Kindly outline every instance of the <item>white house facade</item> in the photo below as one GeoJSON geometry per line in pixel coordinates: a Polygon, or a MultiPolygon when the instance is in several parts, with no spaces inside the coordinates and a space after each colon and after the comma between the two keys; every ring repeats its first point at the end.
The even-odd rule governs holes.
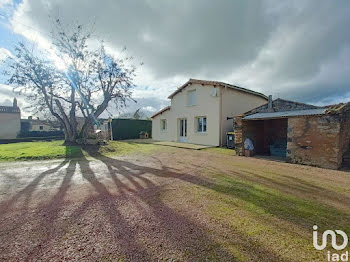
{"type": "Polygon", "coordinates": [[[165,108],[158,112],[152,116],[152,138],[156,140],[165,141],[187,142],[188,143],[217,146],[221,146],[226,144],[226,132],[232,131],[232,119],[226,118],[244,113],[253,108],[267,103],[267,97],[260,93],[250,90],[220,82],[191,79],[169,96],[171,100],[171,106],[165,108]]]}
{"type": "Polygon", "coordinates": [[[17,106],[17,102],[16,97],[13,102],[13,106],[0,106],[0,139],[15,139],[19,133],[20,132],[21,124],[20,122],[21,114],[19,107],[17,106]]]}

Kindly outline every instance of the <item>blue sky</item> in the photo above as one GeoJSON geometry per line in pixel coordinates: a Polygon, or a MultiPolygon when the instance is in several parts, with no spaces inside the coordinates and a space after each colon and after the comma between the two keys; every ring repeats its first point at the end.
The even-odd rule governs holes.
{"type": "MultiPolygon", "coordinates": [[[[270,0],[255,1],[195,0],[163,1],[151,0],[105,1],[103,5],[98,1],[72,0],[26,0],[20,1],[0,0],[1,11],[11,20],[0,18],[0,58],[7,49],[11,52],[15,43],[20,40],[35,44],[44,49],[49,41],[50,27],[49,15],[58,16],[67,23],[74,22],[85,24],[94,24],[96,39],[104,39],[109,51],[117,56],[125,45],[129,54],[145,64],[138,71],[134,96],[138,103],[130,103],[128,108],[122,112],[113,111],[115,115],[140,108],[151,113],[169,104],[167,96],[190,78],[194,78],[221,81],[237,85],[277,97],[320,105],[350,101],[350,35],[347,31],[350,27],[350,1],[344,0],[335,1],[317,0],[302,1],[288,0],[284,1],[270,0]]],[[[14,97],[10,87],[2,84],[0,88],[0,104],[8,103],[14,97]]],[[[19,104],[25,106],[26,101],[19,97],[19,104]]],[[[24,115],[31,114],[22,109],[24,115]]]]}

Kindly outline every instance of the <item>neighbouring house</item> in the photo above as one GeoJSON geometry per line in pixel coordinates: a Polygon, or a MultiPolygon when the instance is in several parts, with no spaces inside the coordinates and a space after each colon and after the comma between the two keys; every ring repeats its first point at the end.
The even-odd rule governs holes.
{"type": "Polygon", "coordinates": [[[12,139],[16,138],[20,131],[21,125],[20,121],[21,115],[20,109],[17,105],[17,101],[15,97],[13,101],[13,106],[0,106],[0,139],[12,139]]]}
{"type": "Polygon", "coordinates": [[[232,121],[227,118],[239,114],[266,103],[268,98],[263,94],[233,85],[215,81],[210,81],[191,79],[180,87],[168,97],[171,101],[171,105],[163,109],[152,116],[152,138],[156,140],[185,142],[199,144],[217,146],[222,146],[226,144],[226,132],[232,131],[232,121]]]}
{"type": "Polygon", "coordinates": [[[34,120],[32,116],[29,116],[28,119],[21,119],[21,131],[24,132],[29,132],[36,131],[41,132],[60,131],[62,130],[60,123],[57,121],[52,121],[39,119],[39,117],[38,117],[35,119],[34,120]]]}
{"type": "Polygon", "coordinates": [[[284,158],[287,162],[303,164],[333,169],[338,169],[349,163],[350,117],[350,103],[322,107],[280,99],[273,100],[270,96],[269,102],[234,118],[234,128],[236,152],[240,155],[244,155],[244,141],[248,138],[252,140],[255,148],[256,154],[277,156],[284,158]]]}

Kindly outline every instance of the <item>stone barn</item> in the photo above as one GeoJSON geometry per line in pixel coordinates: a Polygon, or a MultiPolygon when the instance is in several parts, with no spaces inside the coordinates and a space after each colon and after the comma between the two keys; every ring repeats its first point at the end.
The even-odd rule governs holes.
{"type": "Polygon", "coordinates": [[[325,168],[336,169],[349,165],[350,155],[349,147],[350,133],[350,103],[322,107],[280,99],[272,101],[271,96],[268,103],[234,118],[235,142],[237,154],[243,155],[244,149],[244,142],[246,138],[250,138],[253,142],[256,154],[275,156],[284,159],[288,162],[316,166],[325,168]]]}

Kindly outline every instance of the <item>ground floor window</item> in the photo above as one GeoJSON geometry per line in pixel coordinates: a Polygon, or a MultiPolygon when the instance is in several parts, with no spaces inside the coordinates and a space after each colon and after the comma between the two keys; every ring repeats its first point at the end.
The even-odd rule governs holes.
{"type": "Polygon", "coordinates": [[[166,131],[167,129],[167,120],[165,119],[161,119],[161,129],[162,131],[166,131]]]}
{"type": "Polygon", "coordinates": [[[197,117],[197,132],[206,132],[207,130],[207,118],[205,117],[197,117]]]}

